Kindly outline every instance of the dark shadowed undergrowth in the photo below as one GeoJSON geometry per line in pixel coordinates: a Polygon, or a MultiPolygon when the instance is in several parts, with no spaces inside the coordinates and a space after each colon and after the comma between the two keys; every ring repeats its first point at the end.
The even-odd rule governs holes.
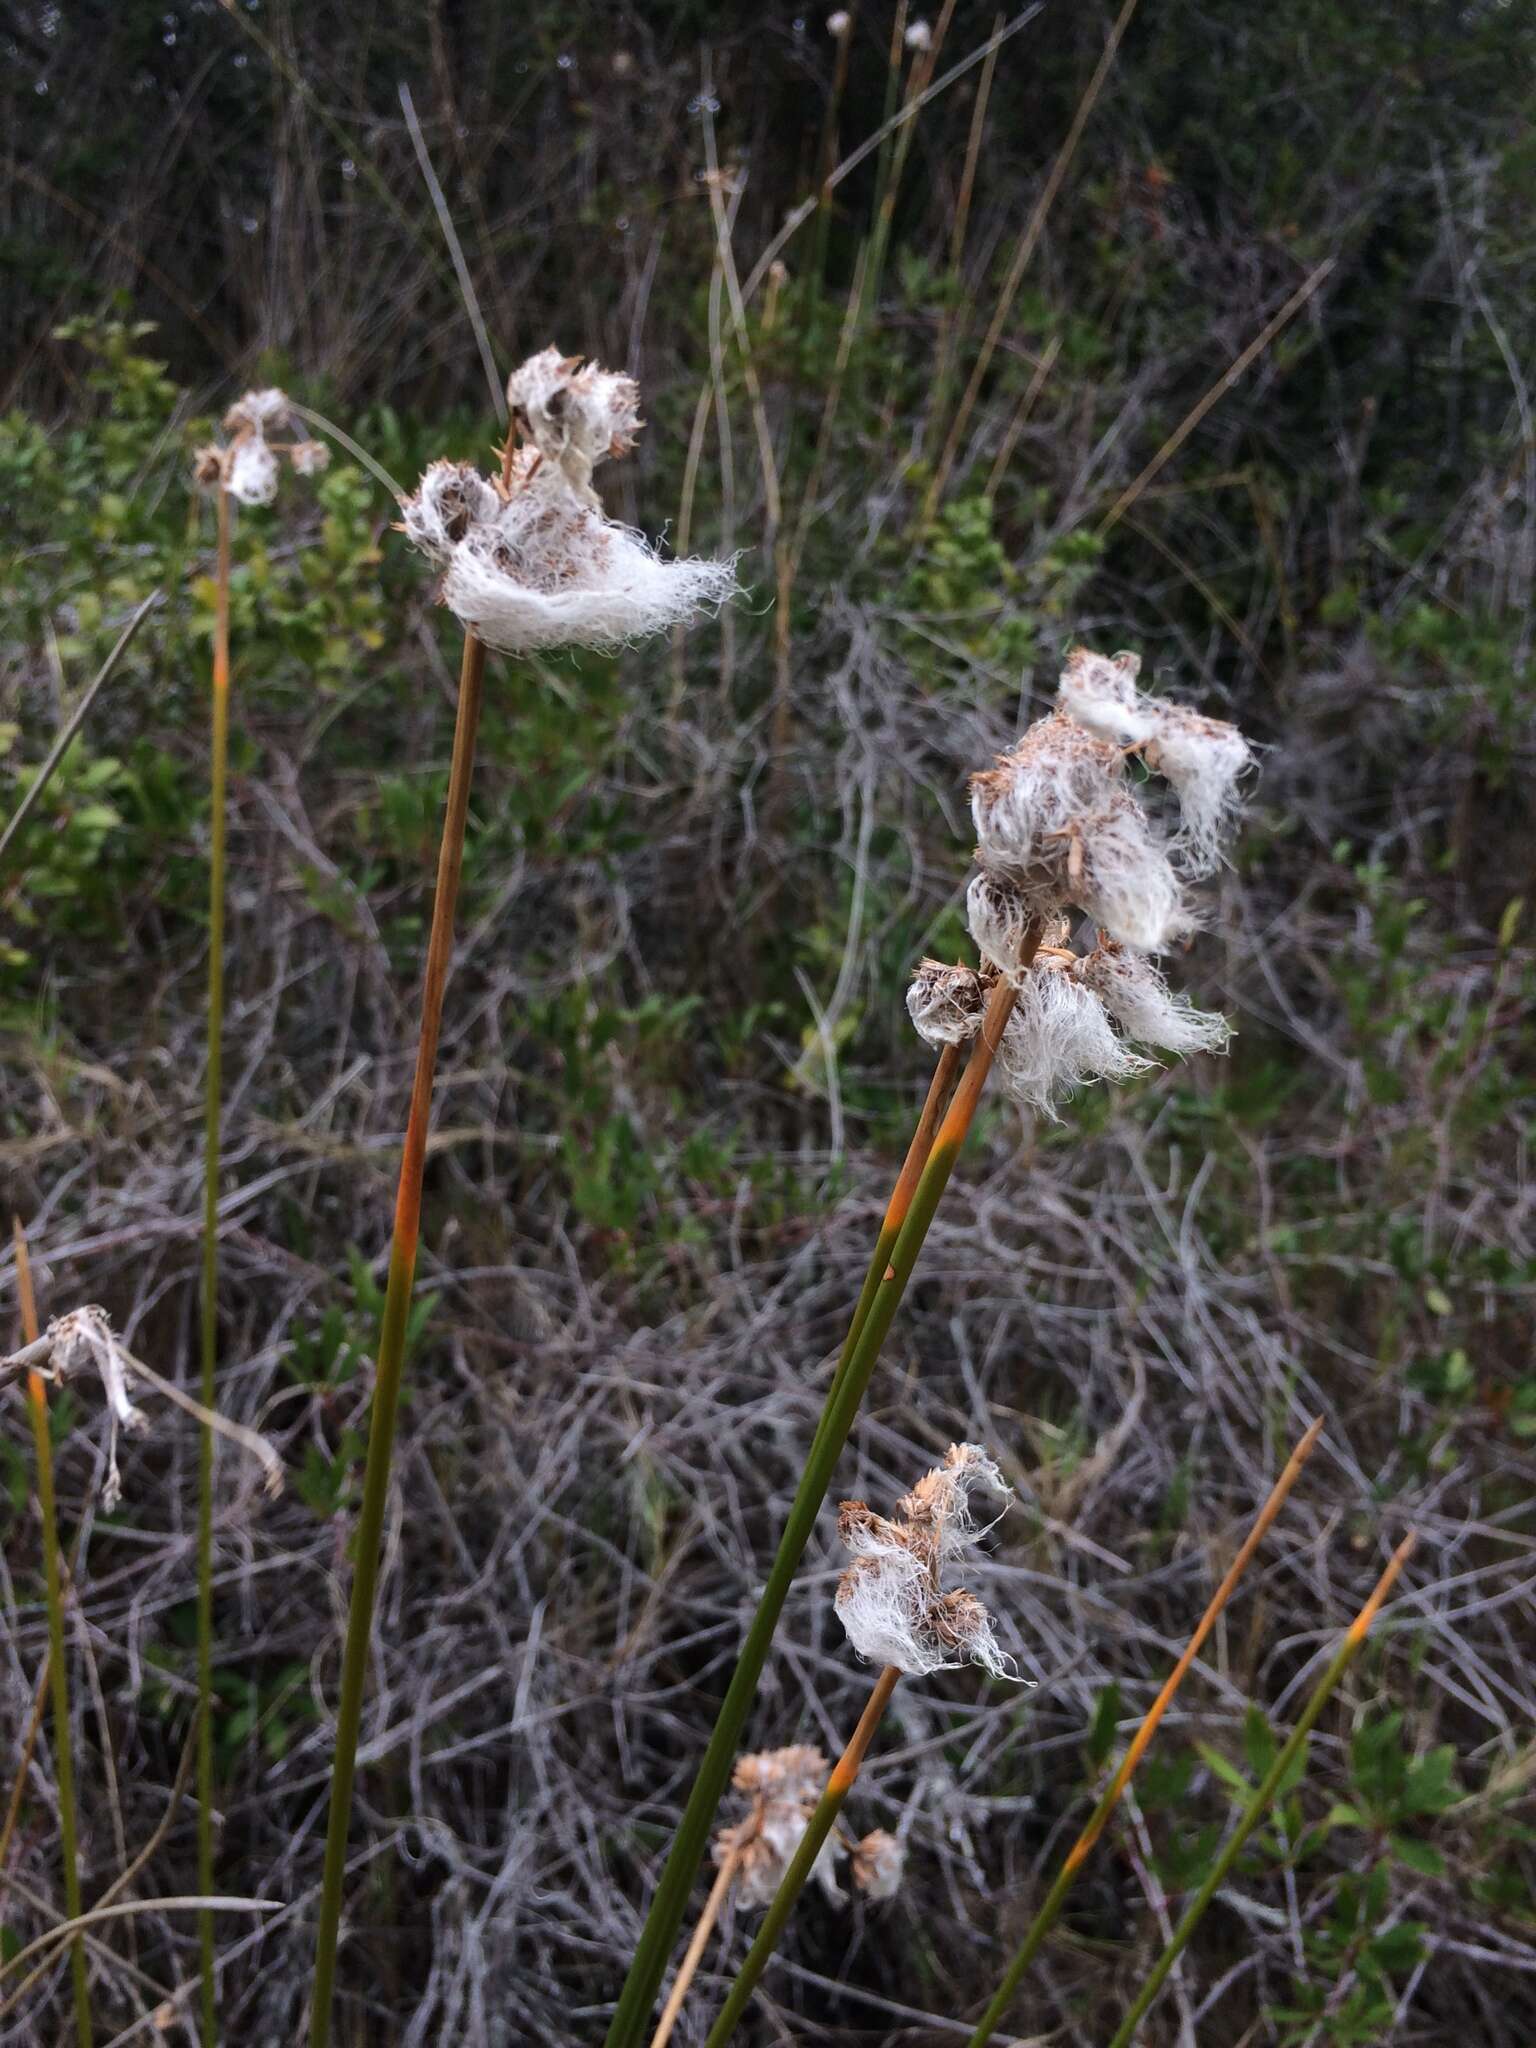
{"type": "MultiPolygon", "coordinates": [[[[653,528],[669,507],[679,550],[740,551],[751,598],[715,625],[616,659],[491,657],[367,1702],[336,2039],[500,2047],[599,2039],[792,1494],[929,1065],[902,1005],[912,963],[962,952],[968,774],[1045,708],[1071,640],[1141,648],[1156,685],[1232,715],[1264,750],[1236,868],[1177,975],[1239,1033],[1227,1058],[1085,1095],[1059,1125],[988,1104],[931,1236],[840,1470],[839,1490],[893,1499],[954,1440],[984,1443],[1023,1503],[997,1531],[982,1591],[1033,1690],[945,1676],[897,1692],[858,1785],[860,1822],[907,1848],[900,1895],[883,1906],[805,1899],[740,2039],[961,2040],[1290,1448],[1317,1412],[1326,1435],[1087,1869],[1011,2020],[1020,2036],[1102,2045],[1341,1629],[1411,1524],[1420,1536],[1386,1626],[1372,1638],[1312,1739],[1308,1775],[1259,1830],[1140,2037],[1147,2042],[1521,2046],[1534,2036],[1529,23],[1518,10],[1317,6],[1263,21],[1177,4],[1134,22],[982,380],[931,519],[922,513],[1031,205],[1106,36],[1108,16],[1049,6],[998,50],[973,187],[963,179],[980,66],[925,108],[877,278],[878,158],[784,246],[734,326],[718,221],[743,283],[790,206],[812,188],[833,71],[821,21],[724,9],[499,9],[339,37],[333,10],[31,11],[5,89],[26,168],[11,163],[0,824],[130,609],[157,586],[163,607],[132,645],[0,870],[0,1191],[25,1220],[42,1315],[100,1302],[135,1351],[196,1381],[207,898],[206,680],[213,524],[186,488],[188,455],[241,382],[280,378],[409,486],[428,456],[485,454],[496,427],[473,336],[395,94],[409,81],[502,366],[553,339],[644,373],[650,427],[608,508],[653,528]],[[1136,480],[1265,322],[1335,260],[1276,340],[1143,487],[1136,480]]],[[[290,1486],[279,1503],[221,1452],[215,1501],[215,1768],[220,1886],[284,1902],[267,1920],[219,1923],[224,2038],[298,2039],[307,1988],[362,1453],[458,657],[427,576],[391,529],[395,507],[341,452],[312,491],[237,517],[221,1204],[220,1405],[280,1447],[290,1486]]],[[[77,1788],[88,1900],[163,1827],[143,1897],[195,1890],[195,1822],[180,1775],[195,1699],[197,1428],[170,1413],[123,1452],[124,1500],[99,1506],[99,1417],[54,1400],[77,1788]]],[[[837,1752],[868,1689],[832,1612],[832,1514],[793,1593],[748,1733],[837,1752]]],[[[0,1728],[13,1755],[46,1657],[42,1551],[23,1398],[7,1389],[0,1728]]],[[[125,1921],[89,1945],[97,2039],[152,2040],[151,2015],[197,1968],[187,1915],[125,1921]]],[[[56,1769],[45,1723],[2,1873],[0,1961],[50,1923],[59,1901],[56,1769]]],[[[861,23],[836,119],[845,153],[879,123],[890,14],[861,23]]],[[[729,1904],[675,2039],[700,2042],[755,1926],[729,1904]]],[[[72,1996],[63,1954],[0,2040],[60,2039],[72,1996]]],[[[974,50],[994,10],[961,6],[937,66],[974,50]]]]}

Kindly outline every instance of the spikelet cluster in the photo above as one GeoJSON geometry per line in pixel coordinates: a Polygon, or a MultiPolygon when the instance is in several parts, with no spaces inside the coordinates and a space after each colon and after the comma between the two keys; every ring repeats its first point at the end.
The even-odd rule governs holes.
{"type": "Polygon", "coordinates": [[[1001,1079],[1019,1105],[1050,1116],[1077,1089],[1096,1081],[1123,1081],[1151,1065],[1146,1049],[1182,1054],[1225,1051],[1231,1035],[1226,1018],[1202,1012],[1170,988],[1153,956],[1196,928],[1187,885],[1213,871],[1238,815],[1240,781],[1253,762],[1252,749],[1235,727],[1139,691],[1139,657],[1126,652],[1106,657],[1078,647],[1062,671],[1056,710],[1029,727],[1012,749],[971,780],[978,870],[967,891],[968,926],[983,961],[979,977],[922,962],[907,993],[913,1024],[930,1044],[964,1044],[977,1031],[989,984],[1000,975],[1016,983],[1016,999],[996,1055],[1001,1079]],[[1125,771],[1132,754],[1168,783],[1178,802],[1178,822],[1171,834],[1145,809],[1125,771]],[[1096,927],[1093,950],[1077,954],[1070,945],[1072,910],[1087,913],[1096,927]]]}
{"type": "Polygon", "coordinates": [[[329,464],[329,450],[323,441],[273,438],[292,426],[292,410],[286,394],[274,387],[246,392],[227,412],[222,423],[229,440],[201,447],[194,457],[194,482],[205,488],[221,487],[244,505],[267,505],[275,498],[283,460],[287,460],[296,475],[308,477],[321,473],[329,464]]]}
{"type": "MultiPolygon", "coordinates": [[[[814,1746],[796,1745],[742,1756],[736,1765],[732,1784],[750,1802],[743,1819],[718,1831],[711,1850],[717,1867],[732,1866],[739,1901],[750,1908],[770,1903],[801,1841],[828,1778],[828,1761],[814,1746]]],[[[849,1873],[855,1886],[877,1900],[891,1897],[900,1884],[905,1853],[897,1838],[877,1829],[849,1849],[849,1873]]],[[[846,1849],[833,1831],[820,1848],[812,1871],[830,1900],[842,1898],[835,1861],[846,1849]]]]}
{"type": "Polygon", "coordinates": [[[970,1502],[978,1490],[1007,1496],[1008,1489],[995,1463],[976,1445],[958,1444],[898,1503],[891,1519],[878,1515],[863,1501],[844,1501],[839,1514],[839,1537],[853,1559],[839,1580],[834,1605],[853,1648],[868,1661],[918,1676],[975,1662],[997,1677],[1014,1676],[1012,1662],[997,1644],[992,1618],[979,1598],[965,1588],[944,1588],[945,1573],[972,1552],[980,1535],[970,1502]]]}
{"type": "Polygon", "coordinates": [[[402,501],[402,529],[413,544],[442,570],[441,599],[468,630],[492,647],[515,653],[566,645],[611,650],[717,607],[737,592],[733,562],[664,559],[643,536],[607,518],[590,480],[600,462],[629,453],[640,426],[638,389],[633,380],[550,348],[515,369],[508,383],[509,416],[521,443],[509,456],[504,478],[489,479],[467,464],[439,461],[429,466],[414,494],[402,501]]]}

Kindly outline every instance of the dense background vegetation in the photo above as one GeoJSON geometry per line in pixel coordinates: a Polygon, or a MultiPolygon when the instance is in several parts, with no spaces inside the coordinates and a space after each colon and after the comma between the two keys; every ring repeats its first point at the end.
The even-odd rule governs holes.
{"type": "MultiPolygon", "coordinates": [[[[986,1591],[1037,1690],[970,1677],[904,1687],[858,1796],[858,1826],[899,1827],[909,1884],[890,1907],[805,1902],[752,2039],[941,2042],[977,2010],[1122,1723],[1143,1705],[1305,1420],[1329,1433],[1015,2016],[1021,2034],[1098,2042],[1318,1657],[1410,1522],[1422,1532],[1404,1593],[1145,2039],[1517,2046],[1536,2034],[1533,1781],[1532,583],[1536,462],[1528,380],[1535,150],[1528,9],[1422,1],[1268,9],[1144,0],[1020,289],[930,517],[936,465],[1027,221],[1110,26],[1101,8],[1051,2],[924,110],[883,231],[874,151],[746,307],[749,378],[704,172],[746,279],[825,148],[834,48],[818,15],[689,4],[422,8],[127,0],[11,9],[4,68],[0,820],[130,608],[167,600],[95,710],[0,878],[0,1167],[39,1261],[45,1311],[103,1301],[162,1369],[187,1375],[195,1352],[211,517],[187,486],[189,451],[244,384],[282,381],[409,485],[427,457],[485,453],[496,422],[397,89],[407,83],[504,368],[549,339],[641,377],[650,420],[634,462],[602,472],[609,507],[650,530],[741,551],[752,601],[685,643],[613,661],[493,662],[446,1042],[343,1974],[349,2043],[597,2039],[826,1383],[926,1064],[904,1024],[907,969],[963,945],[964,775],[1007,743],[1074,638],[1142,650],[1160,686],[1231,713],[1267,748],[1239,865],[1183,978],[1235,1017],[1232,1056],[1085,1099],[1061,1126],[1024,1129],[1001,1105],[963,1163],[847,1460],[844,1490],[886,1498],[955,1435],[985,1440],[1019,1483],[986,1591]],[[1121,497],[1231,361],[1328,257],[1302,311],[1141,491],[1121,497]]],[[[290,1903],[260,1932],[226,1927],[231,2041],[295,2039],[305,1997],[345,1575],[445,776],[456,639],[365,469],[239,518],[224,1262],[224,1404],[282,1444],[293,1484],[278,1506],[221,1462],[221,1867],[229,1887],[290,1903]]],[[[172,1803],[190,1699],[195,1432],[166,1419],[93,1508],[101,1452],[95,1403],[59,1403],[67,1531],[79,1539],[76,1691],[89,1898],[149,1839],[172,1803]]],[[[789,1614],[753,1738],[834,1744],[862,1695],[830,1609],[831,1527],[789,1614]]],[[[0,1723],[24,1724],[45,1639],[21,1404],[7,1394],[0,1723]]],[[[141,2039],[196,1965],[185,1919],[151,1918],[96,1955],[103,2038],[141,2039]]],[[[47,1735],[14,1838],[2,1938],[14,1948],[58,1894],[47,1735]]],[[[834,124],[845,153],[878,127],[890,93],[887,7],[864,6],[834,124]]],[[[181,1806],[137,1881],[144,1897],[192,1889],[191,1817],[181,1806]]],[[[57,1974],[0,2037],[53,2039],[68,1986],[57,1974]]],[[[992,6],[959,5],[939,72],[987,38],[992,6]]]]}

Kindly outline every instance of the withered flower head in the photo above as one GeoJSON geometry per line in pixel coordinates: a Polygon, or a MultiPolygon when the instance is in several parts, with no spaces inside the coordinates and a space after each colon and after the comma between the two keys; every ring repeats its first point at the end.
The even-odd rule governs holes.
{"type": "Polygon", "coordinates": [[[855,1844],[850,1853],[850,1874],[854,1885],[873,1901],[885,1901],[894,1896],[901,1884],[905,1863],[905,1848],[897,1837],[885,1830],[875,1829],[855,1844]]]}
{"type": "Polygon", "coordinates": [[[962,1045],[974,1038],[981,1025],[987,987],[974,970],[962,965],[952,966],[927,958],[920,963],[909,986],[906,999],[909,1016],[920,1037],[931,1046],[962,1045]]]}
{"type": "Polygon", "coordinates": [[[132,1354],[115,1332],[104,1310],[91,1304],[53,1319],[42,1339],[0,1362],[0,1371],[28,1365],[62,1385],[84,1371],[94,1371],[101,1383],[108,1413],[108,1468],[100,1499],[109,1513],[121,1499],[122,1483],[116,1455],[119,1429],[139,1435],[150,1426],[144,1414],[129,1397],[130,1381],[138,1381],[244,1448],[261,1463],[268,1491],[275,1494],[282,1489],[282,1467],[277,1452],[265,1437],[212,1412],[132,1354]]]}
{"type": "Polygon", "coordinates": [[[311,477],[329,464],[329,451],[324,443],[311,440],[290,442],[270,440],[269,434],[290,424],[292,406],[285,392],[273,387],[247,392],[226,411],[223,426],[230,439],[223,447],[213,443],[197,450],[194,458],[193,481],[202,488],[222,487],[237,502],[247,505],[271,504],[277,492],[282,457],[286,457],[296,474],[311,477]]]}
{"type": "MultiPolygon", "coordinates": [[[[712,1853],[716,1866],[733,1865],[740,1898],[749,1907],[770,1902],[801,1840],[828,1775],[827,1759],[814,1747],[798,1745],[743,1756],[736,1765],[732,1784],[752,1801],[743,1820],[718,1831],[712,1853]]],[[[817,1856],[813,1871],[830,1897],[840,1897],[835,1874],[836,1843],[830,1835],[817,1856]]]]}
{"type": "Polygon", "coordinates": [[[861,1501],[843,1502],[839,1518],[839,1537],[854,1556],[838,1583],[834,1604],[853,1648],[870,1661],[920,1676],[974,1661],[996,1676],[1014,1676],[1011,1661],[997,1645],[990,1615],[979,1599],[964,1589],[944,1590],[944,1571],[974,1549],[981,1533],[971,1513],[971,1495],[979,1489],[1007,1495],[1008,1489],[995,1463],[976,1445],[952,1445],[941,1465],[931,1470],[897,1505],[893,1519],[880,1516],[861,1501]]]}

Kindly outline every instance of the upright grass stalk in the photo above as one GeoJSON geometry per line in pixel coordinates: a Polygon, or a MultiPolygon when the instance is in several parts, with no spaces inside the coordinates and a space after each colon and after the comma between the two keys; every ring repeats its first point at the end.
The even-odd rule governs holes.
{"type": "Polygon", "coordinates": [[[870,1743],[902,1673],[898,1666],[886,1666],[878,1677],[854,1733],[832,1771],[820,1797],[721,2012],[706,2039],[706,2048],[723,2048],[746,2009],[800,1893],[858,1775],[870,1743]]]}
{"type": "Polygon", "coordinates": [[[1296,1447],[1169,1676],[1141,1722],[1122,1761],[1071,1849],[969,2042],[967,2048],[984,2048],[1009,2007],[1024,1975],[1058,1917],[1067,1894],[1107,1824],[1188,1670],[1283,1504],[1321,1432],[1324,1420],[1320,1416],[1312,1423],[1296,1447]]]}
{"type": "MultiPolygon", "coordinates": [[[[960,1060],[960,1046],[948,1043],[941,1052],[909,1147],[885,1211],[877,1240],[818,1425],[815,1442],[820,1441],[874,1298],[932,1147],[939,1120],[960,1060]]],[[[650,2042],[650,2048],[665,2048],[736,1870],[737,1858],[727,1858],[718,1872],[650,2042]]]]}
{"type": "Polygon", "coordinates": [[[1309,1699],[1297,1725],[1250,1798],[1235,1828],[1219,1853],[1107,2048],[1130,2048],[1140,2022],[1153,2003],[1211,1901],[1303,1751],[1311,1729],[1363,1643],[1374,1618],[1411,1553],[1416,1539],[1411,1530],[1394,1554],[1363,1608],[1359,1611],[1309,1699]]]}
{"type": "Polygon", "coordinates": [[[486,649],[472,633],[465,634],[453,749],[424,982],[419,1041],[397,1193],[385,1304],[383,1312],[343,1667],[317,1940],[310,2048],[327,2048],[346,1865],[346,1852],[382,1534],[419,1234],[423,1179],[436,1056],[452,943],[478,724],[482,705],[486,649]]]}
{"type": "MultiPolygon", "coordinates": [[[[28,1371],[27,1392],[35,1446],[49,1634],[48,1668],[51,1688],[66,1918],[77,1921],[82,1912],[68,1683],[64,1642],[63,1595],[47,1391],[41,1372],[34,1368],[28,1371]]],[[[84,1937],[76,1935],[69,1945],[77,2048],[91,2048],[93,2037],[84,1937]]],[[[35,1345],[40,1335],[25,1236],[18,1219],[14,1224],[17,1283],[25,1342],[35,1345]]]]}
{"type": "MultiPolygon", "coordinates": [[[[203,1232],[200,1311],[201,1401],[211,1411],[216,1400],[219,1176],[222,1092],[229,703],[230,495],[221,480],[216,489],[217,548],[210,740],[209,960],[206,1005],[203,1232]]],[[[214,1886],[214,1775],[212,1727],[213,1428],[205,1422],[200,1433],[196,1548],[197,1788],[196,1846],[199,1891],[211,1896],[214,1886]]],[[[201,2031],[204,2048],[213,2048],[217,2035],[214,1923],[211,1911],[198,1913],[201,2031]]]]}
{"type": "Polygon", "coordinates": [[[992,360],[1008,322],[1016,295],[1083,133],[1110,74],[1118,49],[1138,5],[1138,0],[1124,0],[1098,62],[1076,110],[1065,139],[1023,231],[1003,283],[990,324],[977,351],[971,375],[952,420],[936,466],[913,528],[919,534],[931,524],[945,489],[971,415],[992,360]]]}
{"type": "MultiPolygon", "coordinates": [[[[605,2048],[640,2048],[669,1955],[677,1935],[782,1608],[885,1339],[974,1116],[1015,997],[1014,983],[1003,977],[990,993],[981,1029],[928,1156],[918,1175],[884,1267],[876,1269],[861,1326],[847,1349],[846,1362],[833,1381],[759,1605],[741,1651],[641,1934],[606,2039],[605,2048]]],[[[1036,924],[1021,950],[1020,971],[1029,968],[1041,936],[1036,924]]]]}

